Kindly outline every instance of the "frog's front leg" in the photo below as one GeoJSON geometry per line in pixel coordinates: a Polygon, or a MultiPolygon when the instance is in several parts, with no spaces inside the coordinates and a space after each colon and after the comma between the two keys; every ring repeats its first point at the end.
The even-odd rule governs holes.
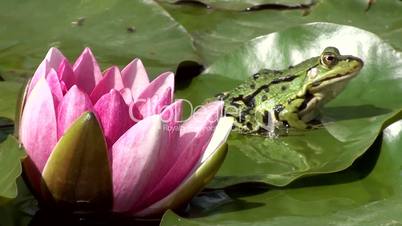
{"type": "Polygon", "coordinates": [[[278,113],[278,117],[279,121],[286,122],[288,123],[290,127],[300,129],[304,129],[308,128],[308,126],[304,121],[300,119],[297,111],[295,111],[296,108],[302,104],[304,100],[302,99],[295,99],[286,107],[282,108],[280,112],[278,113]]]}

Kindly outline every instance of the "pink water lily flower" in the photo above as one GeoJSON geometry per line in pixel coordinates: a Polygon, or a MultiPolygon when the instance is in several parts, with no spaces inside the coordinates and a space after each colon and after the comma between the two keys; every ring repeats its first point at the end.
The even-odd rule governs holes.
{"type": "Polygon", "coordinates": [[[151,83],[140,59],[135,59],[122,70],[115,66],[107,69],[102,73],[90,49],[86,48],[72,66],[57,48],[51,48],[26,87],[20,115],[19,138],[26,151],[28,157],[24,160],[24,172],[27,180],[34,193],[42,204],[76,210],[92,210],[110,211],[132,215],[147,216],[158,214],[169,208],[176,208],[184,203],[199,191],[214,175],[223,161],[227,150],[225,142],[232,126],[232,118],[221,117],[223,102],[212,102],[203,106],[187,120],[183,121],[181,116],[183,100],[174,101],[174,75],[168,72],[160,75],[151,83]]]}

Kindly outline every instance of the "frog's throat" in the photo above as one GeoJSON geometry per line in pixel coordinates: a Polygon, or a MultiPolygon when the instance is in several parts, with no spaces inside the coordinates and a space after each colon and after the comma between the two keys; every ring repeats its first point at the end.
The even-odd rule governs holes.
{"type": "Polygon", "coordinates": [[[332,77],[332,79],[322,81],[322,83],[318,86],[313,87],[309,88],[305,95],[305,100],[299,108],[299,112],[298,114],[300,119],[305,122],[309,122],[317,117],[320,108],[328,102],[333,99],[345,88],[349,81],[351,79],[356,76],[359,71],[358,71],[345,75],[332,77]]]}

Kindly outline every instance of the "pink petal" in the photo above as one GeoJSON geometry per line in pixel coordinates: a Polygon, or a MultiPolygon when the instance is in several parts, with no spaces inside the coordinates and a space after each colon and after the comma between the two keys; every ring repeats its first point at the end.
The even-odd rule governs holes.
{"type": "Polygon", "coordinates": [[[96,103],[100,97],[107,93],[111,90],[113,89],[118,90],[120,90],[124,88],[123,83],[119,69],[115,66],[109,68],[105,71],[104,75],[101,80],[96,86],[93,90],[90,96],[93,103],[96,103]]]}
{"type": "Polygon", "coordinates": [[[166,90],[170,90],[170,99],[173,100],[174,84],[174,74],[170,72],[165,72],[152,81],[141,93],[138,97],[138,99],[134,98],[135,100],[140,99],[149,99],[156,96],[160,98],[163,94],[164,96],[166,92],[166,90]]]}
{"type": "MultiPolygon", "coordinates": [[[[181,118],[183,101],[179,100],[172,104],[167,107],[161,114],[161,118],[164,123],[163,128],[165,136],[158,141],[161,142],[165,145],[160,147],[158,157],[155,161],[156,166],[154,171],[152,175],[149,179],[149,186],[144,190],[148,191],[152,190],[158,183],[166,174],[175,162],[180,154],[181,149],[175,146],[178,141],[180,132],[180,120],[181,118]]],[[[140,200],[136,202],[132,209],[133,211],[141,207],[137,206],[142,203],[146,202],[146,196],[141,196],[140,200]]]]}
{"type": "Polygon", "coordinates": [[[49,63],[50,68],[57,70],[57,69],[63,60],[67,59],[66,58],[57,48],[53,47],[51,48],[50,48],[46,55],[45,59],[47,59],[49,63]]]}
{"type": "Polygon", "coordinates": [[[62,61],[57,71],[61,81],[63,81],[68,91],[75,83],[76,79],[72,67],[68,61],[67,59],[66,59],[62,61]]]}
{"type": "Polygon", "coordinates": [[[54,69],[57,70],[59,66],[64,59],[66,59],[62,53],[56,48],[52,47],[53,48],[50,48],[45,58],[38,67],[33,76],[30,85],[28,92],[28,95],[32,90],[33,88],[41,77],[44,76],[48,73],[50,69],[54,69]]]}
{"type": "Polygon", "coordinates": [[[36,85],[39,80],[43,77],[45,77],[48,72],[49,72],[50,68],[49,63],[47,59],[44,59],[38,67],[35,72],[33,76],[29,85],[28,91],[28,95],[26,96],[29,96],[33,89],[36,85]]]}
{"type": "Polygon", "coordinates": [[[130,117],[134,124],[140,121],[144,118],[141,113],[138,107],[135,103],[132,102],[129,106],[129,113],[130,117]]]}
{"type": "Polygon", "coordinates": [[[123,82],[125,87],[131,89],[132,95],[135,100],[141,92],[147,87],[149,83],[149,79],[146,71],[143,64],[140,59],[135,59],[130,63],[122,70],[122,74],[123,82]]]}
{"type": "Polygon", "coordinates": [[[124,133],[134,124],[129,115],[129,109],[123,98],[119,92],[115,90],[111,90],[110,92],[101,97],[95,105],[94,108],[98,115],[100,123],[101,123],[108,147],[110,147],[118,140],[120,136],[124,133]]]}
{"type": "Polygon", "coordinates": [[[162,199],[143,209],[137,212],[133,212],[134,216],[143,217],[156,216],[161,214],[168,209],[174,209],[179,207],[192,198],[196,194],[213,178],[223,161],[227,152],[227,145],[224,144],[232,128],[234,118],[230,117],[222,117],[219,121],[217,125],[210,141],[203,155],[203,161],[199,161],[197,165],[193,169],[183,182],[170,193],[162,199]]]}
{"type": "Polygon", "coordinates": [[[228,138],[232,129],[234,118],[232,117],[221,117],[218,122],[211,139],[206,149],[203,153],[197,164],[196,168],[197,168],[210,158],[210,157],[214,155],[218,148],[224,144],[228,138]]]}
{"type": "Polygon", "coordinates": [[[204,106],[191,117],[182,127],[180,133],[180,138],[174,147],[181,150],[181,152],[172,166],[167,172],[166,174],[154,188],[151,192],[147,194],[145,198],[141,200],[142,202],[138,202],[138,206],[132,209],[134,212],[146,207],[163,198],[175,189],[187,176],[196,165],[208,145],[218,121],[221,116],[223,106],[223,102],[211,102],[204,106]]]}
{"type": "Polygon", "coordinates": [[[46,162],[54,146],[57,142],[57,130],[56,117],[52,94],[48,84],[43,76],[37,83],[37,84],[33,89],[25,104],[21,121],[20,137],[27,153],[39,171],[42,172],[46,162]]]}
{"type": "Polygon", "coordinates": [[[159,115],[155,115],[147,118],[141,121],[132,127],[124,134],[120,138],[113,146],[113,152],[112,174],[113,179],[114,211],[121,212],[125,212],[129,210],[144,193],[145,189],[148,187],[148,183],[156,165],[155,163],[158,157],[160,148],[163,144],[158,141],[163,140],[163,126],[159,115]]]}
{"type": "MultiPolygon", "coordinates": [[[[174,82],[174,75],[169,72],[162,74],[150,83],[143,92],[139,95],[137,99],[134,99],[135,103],[134,109],[139,112],[138,118],[142,119],[143,118],[151,115],[158,114],[163,110],[166,106],[171,104],[173,100],[174,82]]],[[[136,115],[135,113],[132,114],[136,115]]]]}
{"type": "Polygon", "coordinates": [[[61,85],[56,71],[52,68],[48,74],[47,73],[46,79],[50,88],[51,92],[53,96],[54,104],[55,109],[57,109],[60,102],[62,101],[63,97],[63,93],[61,85]]]}
{"type": "Polygon", "coordinates": [[[164,93],[152,96],[146,99],[140,98],[135,102],[135,109],[137,109],[139,113],[139,118],[142,119],[148,116],[161,113],[162,110],[172,102],[171,91],[170,86],[168,89],[164,90],[164,93]]]}
{"type": "Polygon", "coordinates": [[[129,105],[133,102],[133,99],[131,91],[129,88],[124,88],[120,90],[120,93],[128,106],[129,105]]]}
{"type": "Polygon", "coordinates": [[[176,124],[176,123],[180,122],[182,117],[182,112],[183,100],[177,100],[177,101],[168,106],[162,111],[161,115],[163,122],[170,124],[173,123],[175,126],[176,124]]]}
{"type": "Polygon", "coordinates": [[[65,81],[60,81],[60,85],[63,95],[65,95],[66,94],[68,90],[64,82],[65,81]]]}
{"type": "MultiPolygon", "coordinates": [[[[208,132],[213,132],[214,129],[222,114],[223,105],[223,101],[214,101],[204,105],[192,115],[192,117],[187,120],[183,125],[181,129],[180,135],[185,137],[187,133],[188,134],[193,134],[193,138],[197,135],[193,133],[198,133],[206,127],[204,126],[211,126],[208,128],[208,132]]],[[[187,140],[181,140],[186,144],[191,145],[187,140]]]]}
{"type": "Polygon", "coordinates": [[[93,111],[93,106],[90,99],[88,95],[80,90],[75,84],[66,94],[61,102],[59,106],[57,122],[58,122],[58,140],[71,125],[77,119],[86,111],[93,111]]]}
{"type": "Polygon", "coordinates": [[[76,83],[79,88],[85,92],[89,94],[91,93],[94,88],[99,82],[101,80],[102,76],[100,69],[96,60],[93,54],[89,48],[85,48],[81,55],[80,56],[76,61],[73,67],[73,69],[76,79],[76,83]]]}
{"type": "Polygon", "coordinates": [[[63,60],[66,60],[65,56],[61,53],[61,51],[56,48],[52,47],[48,52],[45,58],[46,59],[48,60],[50,68],[56,70],[57,70],[59,66],[63,60]]]}

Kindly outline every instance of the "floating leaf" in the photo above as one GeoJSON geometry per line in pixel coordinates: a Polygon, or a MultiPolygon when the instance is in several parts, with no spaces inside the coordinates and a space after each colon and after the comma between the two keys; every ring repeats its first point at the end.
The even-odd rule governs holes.
{"type": "Polygon", "coordinates": [[[163,0],[166,2],[174,4],[194,4],[214,9],[226,10],[247,11],[253,10],[274,9],[278,10],[291,9],[301,9],[309,7],[315,4],[315,0],[245,0],[234,0],[230,1],[220,0],[163,0]]]}
{"type": "Polygon", "coordinates": [[[4,81],[0,83],[0,117],[4,117],[10,119],[14,119],[15,115],[17,100],[18,95],[20,91],[22,85],[20,83],[4,81]]]}
{"type": "Polygon", "coordinates": [[[233,133],[229,140],[229,153],[212,186],[219,187],[250,181],[264,182],[279,186],[285,185],[302,176],[340,171],[350,166],[354,160],[363,154],[374,141],[384,126],[397,119],[402,108],[402,103],[399,98],[402,94],[402,56],[375,35],[363,30],[348,26],[344,26],[327,23],[315,23],[292,28],[255,39],[247,43],[232,53],[222,58],[207,68],[204,74],[194,79],[188,88],[177,93],[181,97],[188,98],[196,104],[202,103],[205,99],[225,90],[232,88],[262,68],[277,69],[283,69],[309,58],[320,54],[325,47],[332,46],[339,48],[341,54],[358,56],[365,62],[365,66],[357,77],[351,81],[343,92],[327,105],[321,112],[323,124],[322,128],[302,132],[298,131],[277,139],[273,139],[257,136],[246,136],[233,133]]]}
{"type": "MultiPolygon", "coordinates": [[[[287,10],[271,10],[273,9],[244,12],[223,10],[215,10],[197,6],[193,4],[181,4],[177,5],[167,4],[162,5],[193,37],[197,51],[201,57],[203,62],[208,65],[214,62],[220,57],[232,51],[250,39],[273,32],[284,30],[290,27],[307,23],[321,21],[356,26],[375,33],[399,50],[402,50],[402,44],[401,40],[402,32],[402,2],[397,0],[383,1],[375,1],[367,12],[369,0],[350,0],[346,1],[332,0],[326,0],[324,1],[315,1],[315,4],[310,7],[306,8],[287,10]]],[[[290,1],[286,0],[282,1],[258,0],[254,1],[244,0],[241,4],[256,4],[264,2],[275,2],[285,4],[290,4],[293,2],[308,4],[308,1],[290,1]]],[[[199,0],[203,2],[216,3],[223,5],[227,8],[232,8],[232,1],[236,6],[239,1],[209,0],[199,0]]]]}
{"type": "Polygon", "coordinates": [[[143,61],[150,74],[154,77],[163,71],[170,70],[174,71],[178,63],[184,60],[199,60],[192,44],[192,39],[183,27],[172,19],[167,12],[155,2],[146,0],[130,1],[119,0],[94,2],[88,1],[69,1],[57,2],[49,0],[42,0],[38,1],[0,1],[0,19],[2,23],[2,29],[0,29],[0,70],[4,79],[17,79],[16,75],[31,76],[33,71],[49,48],[53,46],[60,48],[71,60],[76,58],[84,47],[91,47],[102,66],[111,64],[124,65],[130,62],[133,58],[138,57],[143,61]],[[35,14],[31,13],[34,8],[35,14]]]}
{"type": "Polygon", "coordinates": [[[400,192],[402,188],[402,178],[400,171],[402,164],[402,153],[399,149],[402,145],[402,121],[398,121],[385,129],[383,135],[370,150],[349,169],[342,172],[301,179],[296,183],[285,188],[276,188],[252,184],[242,187],[206,192],[193,199],[192,208],[186,213],[190,218],[182,218],[170,211],[166,213],[160,225],[184,225],[188,226],[225,225],[247,225],[251,224],[256,225],[278,226],[297,225],[334,225],[396,225],[402,221],[402,196],[400,192]]]}

